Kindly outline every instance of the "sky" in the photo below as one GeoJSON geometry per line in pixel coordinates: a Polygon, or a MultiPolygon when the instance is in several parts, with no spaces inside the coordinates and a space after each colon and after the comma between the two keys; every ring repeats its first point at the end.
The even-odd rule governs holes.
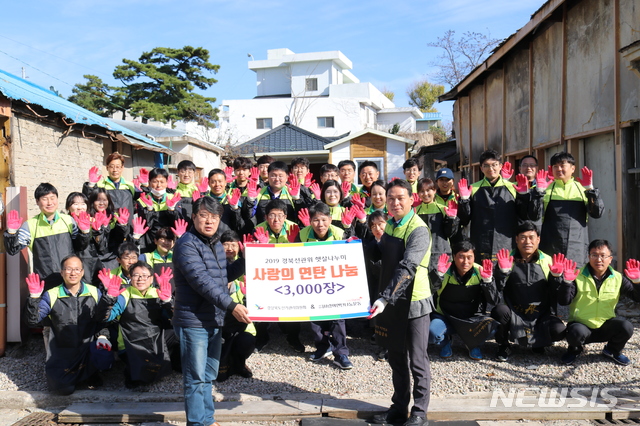
{"type": "MultiPolygon", "coordinates": [[[[248,99],[256,96],[256,74],[248,68],[249,55],[258,60],[266,59],[268,49],[287,48],[297,53],[339,50],[353,62],[352,73],[362,82],[370,82],[378,88],[394,91],[396,107],[409,106],[406,90],[412,82],[423,79],[434,80],[437,68],[433,65],[440,53],[439,49],[426,46],[450,29],[459,34],[469,31],[488,33],[494,38],[504,39],[529,22],[531,14],[543,4],[543,0],[446,0],[344,1],[326,0],[319,2],[280,0],[110,0],[64,0],[59,2],[26,0],[7,2],[3,6],[3,23],[0,27],[0,69],[19,76],[24,72],[28,80],[47,88],[53,86],[63,97],[68,97],[74,84],[84,82],[83,74],[97,75],[109,84],[120,85],[111,75],[123,58],[138,59],[141,54],[156,47],[202,46],[210,51],[210,63],[221,65],[219,72],[212,76],[219,81],[202,94],[217,98],[216,105],[228,99],[248,99]]],[[[435,105],[443,114],[445,121],[452,119],[452,102],[435,105]]]]}

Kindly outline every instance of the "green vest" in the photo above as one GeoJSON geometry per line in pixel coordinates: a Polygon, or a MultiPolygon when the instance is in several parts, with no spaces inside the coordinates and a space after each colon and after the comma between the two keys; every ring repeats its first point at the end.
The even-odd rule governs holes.
{"type": "Polygon", "coordinates": [[[28,228],[31,235],[31,239],[28,247],[33,250],[34,241],[38,238],[48,237],[60,234],[72,234],[73,228],[73,222],[71,216],[64,214],[60,214],[56,211],[53,224],[49,223],[43,213],[41,213],[27,220],[28,228]]]}
{"type": "MultiPolygon", "coordinates": [[[[153,211],[159,212],[168,210],[168,207],[166,203],[167,199],[167,193],[165,193],[159,201],[150,193],[149,194],[150,197],[153,202],[153,211]]],[[[147,209],[147,205],[140,200],[138,200],[138,202],[143,209],[147,209]]],[[[173,197],[173,194],[170,195],[173,197]]]]}
{"type": "Polygon", "coordinates": [[[180,193],[182,197],[192,197],[192,193],[199,191],[195,184],[194,183],[186,184],[180,183],[177,185],[176,192],[180,193]]]}
{"type": "Polygon", "coordinates": [[[126,190],[130,191],[133,196],[136,191],[135,187],[133,183],[128,181],[121,177],[120,179],[119,188],[116,188],[115,183],[109,178],[107,177],[100,180],[96,185],[96,187],[103,188],[106,190],[126,190]]]}
{"type": "Polygon", "coordinates": [[[444,216],[447,216],[443,206],[439,204],[434,201],[428,204],[422,203],[418,206],[415,209],[416,214],[421,215],[428,215],[440,213],[444,216]]]}
{"type": "MultiPolygon", "coordinates": [[[[588,200],[585,194],[585,188],[578,182],[572,178],[565,184],[562,180],[557,180],[551,183],[545,192],[544,199],[544,208],[545,212],[550,201],[581,201],[586,205],[588,204],[588,200]]],[[[586,216],[588,220],[588,212],[586,216]]]]}
{"type": "Polygon", "coordinates": [[[609,266],[610,275],[602,283],[599,292],[596,288],[596,284],[586,264],[580,272],[575,281],[576,289],[576,294],[570,305],[569,322],[573,321],[581,323],[592,329],[601,327],[604,322],[616,316],[615,309],[619,299],[622,282],[622,275],[609,266]]]}
{"type": "Polygon", "coordinates": [[[341,222],[342,218],[342,214],[344,213],[345,209],[344,207],[337,205],[335,206],[329,206],[332,221],[337,221],[341,222]]]}
{"type": "MultiPolygon", "coordinates": [[[[517,194],[513,183],[501,177],[497,181],[495,185],[492,186],[495,188],[503,186],[506,187],[515,200],[517,194]]],[[[476,191],[482,187],[491,187],[491,183],[485,178],[471,185],[471,192],[472,190],[471,197],[476,193],[476,191]]]]}
{"type": "MultiPolygon", "coordinates": [[[[441,287],[437,291],[437,295],[440,296],[448,284],[450,283],[453,285],[460,285],[455,276],[452,272],[456,265],[451,265],[451,266],[444,275],[441,287]]],[[[467,286],[480,285],[481,281],[480,268],[481,265],[473,263],[473,273],[469,279],[464,285],[467,286]]],[[[439,314],[444,314],[440,306],[440,302],[438,296],[436,310],[439,314]]]]}
{"type": "MultiPolygon", "coordinates": [[[[430,239],[429,247],[417,269],[414,279],[413,290],[410,301],[416,301],[431,297],[431,292],[428,274],[431,251],[431,241],[430,239]]],[[[395,226],[393,219],[389,220],[385,228],[385,233],[393,237],[398,238],[404,241],[406,248],[406,243],[409,236],[417,227],[429,227],[411,210],[408,215],[403,218],[398,226],[395,226]]]]}
{"type": "MultiPolygon", "coordinates": [[[[50,306],[52,309],[57,299],[60,298],[70,297],[67,293],[64,288],[64,283],[47,291],[50,301],[50,306]]],[[[82,292],[77,295],[77,297],[83,297],[89,296],[93,297],[97,304],[99,299],[98,296],[98,289],[94,286],[82,282],[82,292]]]]}
{"type": "MultiPolygon", "coordinates": [[[[331,224],[327,232],[328,236],[324,241],[334,241],[343,239],[344,231],[338,227],[331,224]]],[[[304,227],[300,232],[299,237],[302,242],[308,242],[319,241],[315,235],[312,226],[304,227]]]]}
{"type": "Polygon", "coordinates": [[[162,258],[157,249],[151,253],[145,253],[144,256],[145,262],[153,268],[157,264],[163,264],[172,263],[173,250],[170,250],[167,254],[166,260],[162,258]]]}
{"type": "Polygon", "coordinates": [[[439,204],[443,207],[448,207],[448,204],[450,200],[454,201],[457,205],[457,199],[455,195],[455,192],[452,191],[450,195],[445,199],[436,191],[434,198],[435,203],[439,204]]]}

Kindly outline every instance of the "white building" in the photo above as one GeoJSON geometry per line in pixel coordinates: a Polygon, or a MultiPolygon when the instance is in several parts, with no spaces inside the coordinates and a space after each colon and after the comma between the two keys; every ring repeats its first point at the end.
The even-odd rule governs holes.
{"type": "Polygon", "coordinates": [[[368,128],[386,131],[398,123],[401,131],[416,132],[415,120],[423,117],[418,108],[397,108],[390,100],[371,84],[361,82],[351,73],[352,63],[341,51],[332,51],[296,54],[287,48],[267,50],[267,60],[253,60],[248,63],[249,68],[257,74],[257,94],[255,98],[243,100],[222,100],[219,130],[224,139],[242,143],[254,138],[278,126],[289,116],[292,124],[325,137],[331,137],[368,128]]]}

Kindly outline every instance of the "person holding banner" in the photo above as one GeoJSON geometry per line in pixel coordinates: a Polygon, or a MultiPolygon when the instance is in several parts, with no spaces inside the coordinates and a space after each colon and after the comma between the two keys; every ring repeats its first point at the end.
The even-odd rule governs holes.
{"type": "Polygon", "coordinates": [[[428,275],[431,241],[429,228],[412,209],[413,199],[411,185],[405,180],[397,179],[390,182],[387,187],[387,204],[388,212],[393,218],[388,221],[379,245],[382,260],[380,282],[381,294],[372,306],[370,318],[377,317],[376,330],[376,337],[381,345],[388,349],[388,360],[392,370],[392,378],[394,390],[391,407],[387,411],[373,416],[371,421],[376,424],[401,423],[405,426],[422,426],[428,424],[426,416],[430,398],[430,385],[431,379],[429,358],[427,352],[430,314],[433,309],[433,304],[428,275]],[[410,394],[413,393],[414,404],[409,413],[410,394]],[[411,389],[411,379],[413,375],[413,389],[411,389]]]}
{"type": "MultiPolygon", "coordinates": [[[[348,357],[349,353],[347,346],[346,328],[344,319],[324,321],[312,321],[311,326],[314,336],[314,340],[316,349],[315,353],[310,356],[310,360],[316,362],[328,357],[332,354],[334,355],[334,364],[344,370],[352,369],[353,365],[348,357]]],[[[313,205],[309,208],[309,215],[310,225],[301,230],[298,238],[301,242],[324,241],[333,241],[345,239],[349,231],[345,232],[340,228],[331,224],[332,220],[331,212],[329,206],[320,202],[313,205]]]]}

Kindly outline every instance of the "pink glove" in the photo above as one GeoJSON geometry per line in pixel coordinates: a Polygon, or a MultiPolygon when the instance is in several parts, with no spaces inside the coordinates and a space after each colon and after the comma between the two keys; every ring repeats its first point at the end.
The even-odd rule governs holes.
{"type": "Polygon", "coordinates": [[[229,183],[233,182],[234,179],[233,174],[234,170],[233,167],[225,167],[224,171],[226,179],[226,182],[229,183]]]}
{"type": "Polygon", "coordinates": [[[254,232],[255,237],[259,243],[264,244],[269,243],[269,236],[267,230],[261,227],[257,227],[254,232]]]}
{"type": "Polygon", "coordinates": [[[351,207],[353,208],[346,208],[342,214],[341,217],[341,222],[345,228],[350,228],[356,215],[354,209],[356,206],[351,207]]]}
{"type": "Polygon", "coordinates": [[[569,282],[574,281],[579,273],[579,269],[576,268],[576,262],[570,259],[566,259],[564,263],[564,279],[569,282]]]}
{"type": "Polygon", "coordinates": [[[246,276],[243,276],[241,281],[240,279],[239,283],[240,289],[243,295],[246,295],[246,276]]]}
{"type": "Polygon", "coordinates": [[[293,224],[288,228],[286,233],[288,241],[291,243],[295,242],[296,238],[298,235],[300,230],[298,225],[297,224],[293,224]]]}
{"type": "Polygon", "coordinates": [[[170,174],[167,180],[167,187],[170,189],[176,189],[177,187],[177,183],[174,179],[172,174],[170,174]]]}
{"type": "Polygon", "coordinates": [[[143,235],[150,229],[144,225],[146,225],[146,221],[141,217],[136,217],[133,221],[133,238],[136,239],[140,239],[142,235],[143,235]]]}
{"type": "Polygon", "coordinates": [[[576,178],[575,180],[579,182],[585,189],[592,189],[593,187],[593,173],[590,169],[585,166],[581,170],[582,178],[576,178]]]}
{"type": "Polygon", "coordinates": [[[346,182],[342,182],[341,187],[343,194],[344,197],[347,197],[350,193],[351,189],[351,185],[350,183],[345,181],[346,182]]]}
{"type": "Polygon", "coordinates": [[[152,200],[150,195],[148,194],[142,193],[139,198],[139,199],[146,208],[150,210],[153,210],[153,200],[152,200]]]}
{"type": "Polygon", "coordinates": [[[99,231],[102,225],[102,216],[106,216],[104,212],[96,212],[94,216],[93,221],[91,221],[91,229],[92,229],[97,232],[99,231]]]}
{"type": "Polygon", "coordinates": [[[305,177],[304,185],[307,187],[310,187],[313,182],[313,173],[309,172],[305,177]]]}
{"type": "Polygon", "coordinates": [[[444,275],[447,272],[451,265],[451,262],[449,262],[449,256],[445,253],[444,253],[439,256],[437,267],[437,270],[440,275],[444,275]]]}
{"type": "Polygon", "coordinates": [[[312,192],[317,200],[320,200],[321,196],[321,189],[319,184],[315,182],[309,186],[309,188],[312,192]]]}
{"type": "Polygon", "coordinates": [[[118,297],[118,296],[121,292],[121,288],[122,282],[121,278],[117,275],[112,275],[114,276],[110,276],[108,291],[108,294],[113,297],[118,297]]]}
{"type": "Polygon", "coordinates": [[[171,228],[177,238],[180,238],[186,231],[188,227],[188,223],[183,219],[176,219],[174,223],[174,227],[171,228]]]}
{"type": "Polygon", "coordinates": [[[469,198],[471,194],[471,188],[472,187],[468,186],[468,182],[467,179],[463,178],[458,182],[458,191],[460,195],[461,198],[465,200],[469,198]]]}
{"type": "Polygon", "coordinates": [[[192,193],[192,202],[194,202],[201,198],[201,193],[197,190],[192,193]]]}
{"type": "Polygon", "coordinates": [[[457,217],[458,207],[457,203],[453,200],[449,200],[448,205],[444,210],[448,217],[457,217]]]}
{"type": "Polygon", "coordinates": [[[162,267],[160,275],[154,274],[157,282],[159,286],[160,290],[158,294],[161,301],[167,302],[171,300],[172,293],[172,289],[170,281],[173,277],[172,269],[169,267],[162,267]]]}
{"type": "Polygon", "coordinates": [[[249,181],[247,185],[247,197],[251,199],[256,199],[259,193],[257,182],[257,181],[249,181]]]}
{"type": "Polygon", "coordinates": [[[7,231],[11,234],[15,234],[21,226],[24,220],[22,218],[19,214],[17,210],[12,210],[8,213],[7,220],[7,231]]]}
{"type": "Polygon", "coordinates": [[[636,284],[640,283],[640,262],[635,259],[629,259],[626,263],[626,268],[624,272],[627,278],[636,284]]]}
{"type": "Polygon", "coordinates": [[[503,248],[504,249],[499,250],[497,254],[497,259],[498,265],[501,270],[506,273],[512,269],[513,263],[514,258],[510,254],[508,250],[503,248]]]}
{"type": "Polygon", "coordinates": [[[422,201],[420,197],[417,193],[413,193],[412,196],[413,200],[412,207],[414,207],[414,208],[418,206],[422,203],[422,201]]]}
{"type": "Polygon", "coordinates": [[[365,201],[363,197],[358,193],[356,193],[352,195],[351,199],[351,203],[354,205],[358,205],[363,208],[365,207],[365,201]]]}
{"type": "Polygon", "coordinates": [[[150,171],[145,168],[140,168],[138,178],[141,186],[147,186],[149,182],[149,172],[150,171]]]}
{"type": "Polygon", "coordinates": [[[207,177],[203,177],[200,181],[200,182],[197,186],[198,191],[202,193],[206,193],[209,189],[209,181],[207,177]]]}
{"type": "Polygon", "coordinates": [[[367,215],[365,211],[362,207],[355,205],[354,205],[351,210],[355,215],[358,219],[360,221],[366,221],[367,215]]]}
{"type": "Polygon", "coordinates": [[[241,192],[239,188],[234,188],[231,192],[227,199],[228,203],[235,208],[237,208],[241,196],[241,192]]]}
{"type": "Polygon", "coordinates": [[[565,266],[564,261],[565,263],[565,258],[564,254],[558,253],[560,254],[554,254],[552,257],[552,264],[550,267],[550,272],[553,276],[558,277],[562,275],[564,271],[565,266]]]}
{"type": "Polygon", "coordinates": [[[310,218],[309,213],[307,208],[302,208],[298,213],[298,218],[300,221],[305,227],[310,226],[310,218]]]}
{"type": "Polygon", "coordinates": [[[553,182],[555,179],[553,172],[553,166],[551,165],[549,165],[547,170],[548,172],[548,179],[551,181],[549,182],[553,182]]]}
{"type": "Polygon", "coordinates": [[[244,250],[245,248],[242,242],[243,241],[238,241],[239,248],[239,252],[243,254],[244,254],[244,250]]]}
{"type": "Polygon", "coordinates": [[[117,219],[118,223],[122,225],[126,225],[127,224],[130,217],[130,213],[128,209],[123,207],[118,209],[118,214],[117,219]]]}
{"type": "Polygon", "coordinates": [[[529,189],[529,182],[526,176],[522,174],[518,174],[517,176],[516,174],[516,179],[517,185],[515,185],[515,188],[517,192],[521,194],[525,194],[528,193],[529,189]]]}
{"type": "MultiPolygon", "coordinates": [[[[102,284],[104,288],[108,291],[110,286],[111,275],[109,269],[105,268],[102,268],[98,273],[98,278],[102,284]]],[[[115,295],[116,298],[119,293],[119,288],[118,291],[115,295]]],[[[112,294],[109,293],[110,297],[112,294]]]]}
{"type": "Polygon", "coordinates": [[[509,163],[508,161],[504,163],[500,172],[501,175],[503,179],[509,180],[513,175],[514,171],[510,162],[509,163]]]}
{"type": "Polygon", "coordinates": [[[26,281],[30,295],[33,297],[40,297],[44,289],[45,281],[40,279],[39,275],[36,273],[31,273],[26,277],[26,281]]]}
{"type": "Polygon", "coordinates": [[[90,168],[89,173],[89,181],[91,184],[95,184],[99,182],[102,178],[102,175],[99,175],[99,168],[95,166],[94,166],[90,168]]]}
{"type": "Polygon", "coordinates": [[[290,195],[293,197],[299,197],[301,184],[295,179],[288,185],[290,195]]]}
{"type": "Polygon", "coordinates": [[[76,221],[78,228],[84,233],[86,233],[90,231],[91,227],[91,218],[87,212],[81,212],[78,214],[74,214],[73,216],[76,221]]]}
{"type": "Polygon", "coordinates": [[[254,238],[253,234],[244,234],[243,237],[243,241],[244,245],[255,243],[256,241],[254,238]]]}
{"type": "Polygon", "coordinates": [[[257,182],[259,179],[259,170],[258,168],[254,166],[255,167],[251,167],[250,172],[250,180],[257,182]]]}
{"type": "Polygon", "coordinates": [[[493,271],[493,265],[490,259],[484,259],[482,263],[482,265],[480,269],[480,274],[483,280],[483,281],[487,282],[491,280],[493,271]]]}
{"type": "Polygon", "coordinates": [[[169,198],[168,193],[166,199],[166,204],[169,210],[173,211],[175,208],[178,202],[181,201],[182,195],[178,192],[173,193],[173,197],[169,198]]]}
{"type": "Polygon", "coordinates": [[[133,183],[135,188],[137,191],[141,191],[140,187],[141,187],[139,179],[137,177],[133,179],[132,183],[133,183]]]}
{"type": "Polygon", "coordinates": [[[536,187],[540,192],[544,192],[551,182],[547,180],[548,174],[548,172],[544,170],[539,170],[536,175],[536,187]]]}

